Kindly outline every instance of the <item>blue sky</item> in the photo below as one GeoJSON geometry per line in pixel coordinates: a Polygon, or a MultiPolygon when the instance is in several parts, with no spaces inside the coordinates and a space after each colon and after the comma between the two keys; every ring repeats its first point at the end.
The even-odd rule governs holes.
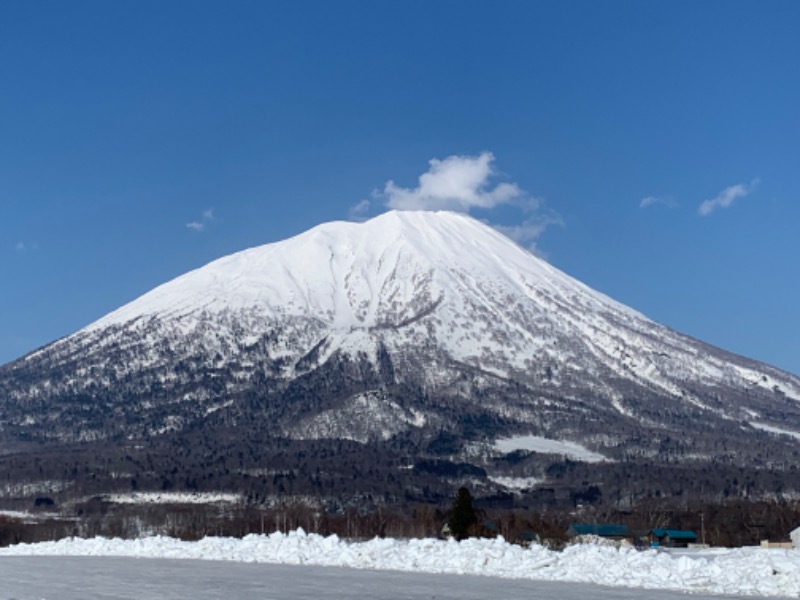
{"type": "Polygon", "coordinates": [[[76,330],[161,283],[232,251],[286,238],[324,221],[372,216],[411,198],[421,207],[437,205],[436,194],[427,193],[444,169],[461,169],[464,185],[449,204],[505,229],[568,274],[671,327],[724,348],[800,374],[800,207],[800,34],[800,3],[795,1],[469,2],[434,1],[250,2],[58,2],[5,0],[0,6],[0,364],[76,330]]]}

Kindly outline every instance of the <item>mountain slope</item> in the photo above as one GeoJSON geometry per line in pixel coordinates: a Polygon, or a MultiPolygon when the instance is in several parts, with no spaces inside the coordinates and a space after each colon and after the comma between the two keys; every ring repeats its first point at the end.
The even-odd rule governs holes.
{"type": "Polygon", "coordinates": [[[441,444],[443,431],[454,438],[449,454],[466,457],[478,447],[489,449],[497,438],[529,435],[578,442],[612,460],[722,460],[769,464],[798,453],[793,433],[800,432],[800,378],[772,367],[728,353],[666,328],[576,281],[473,218],[454,213],[389,212],[365,223],[327,223],[293,238],[231,255],[170,281],[80,331],[0,368],[0,416],[3,439],[65,442],[178,436],[201,427],[211,433],[229,427],[268,429],[266,436],[299,440],[343,439],[366,443],[393,441],[416,457],[441,444]]]}

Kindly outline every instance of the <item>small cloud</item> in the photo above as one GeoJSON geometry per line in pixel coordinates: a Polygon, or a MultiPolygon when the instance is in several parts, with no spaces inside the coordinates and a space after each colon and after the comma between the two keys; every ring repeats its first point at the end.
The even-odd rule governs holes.
{"type": "Polygon", "coordinates": [[[712,214],[717,208],[727,208],[731,206],[737,198],[745,197],[754,191],[760,182],[760,179],[755,179],[748,184],[741,183],[726,188],[714,198],[703,201],[698,208],[699,215],[706,216],[712,214]]]}
{"type": "Polygon", "coordinates": [[[186,223],[186,227],[191,230],[197,232],[202,232],[206,230],[208,223],[214,220],[214,212],[212,208],[210,208],[203,211],[201,219],[193,221],[186,223]]]}
{"type": "Polygon", "coordinates": [[[503,182],[491,188],[489,180],[497,174],[492,165],[495,156],[490,152],[484,152],[477,156],[451,156],[442,160],[434,159],[429,160],[430,169],[420,176],[417,188],[404,188],[397,185],[391,180],[386,183],[383,193],[389,208],[401,210],[450,210],[466,212],[473,208],[489,209],[519,198],[524,194],[516,184],[503,182]]]}
{"type": "Polygon", "coordinates": [[[678,205],[676,201],[670,196],[648,196],[640,200],[639,207],[643,209],[656,205],[661,205],[665,206],[669,208],[676,208],[678,205]]]}
{"type": "Polygon", "coordinates": [[[20,241],[14,245],[14,249],[16,252],[21,254],[36,251],[38,250],[38,243],[31,243],[20,241]]]}
{"type": "Polygon", "coordinates": [[[361,221],[365,220],[369,211],[371,203],[368,199],[364,199],[352,206],[351,206],[348,212],[348,216],[349,220],[356,221],[361,221]]]}
{"type": "Polygon", "coordinates": [[[509,226],[494,224],[489,224],[495,229],[508,237],[520,245],[525,247],[537,256],[544,257],[544,253],[539,249],[536,243],[538,239],[549,227],[554,225],[563,226],[565,221],[555,212],[550,212],[549,214],[530,219],[524,220],[521,224],[509,226]]]}

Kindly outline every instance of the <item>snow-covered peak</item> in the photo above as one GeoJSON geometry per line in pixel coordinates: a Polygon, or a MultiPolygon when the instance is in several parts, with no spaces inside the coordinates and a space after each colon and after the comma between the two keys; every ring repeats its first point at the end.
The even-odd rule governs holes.
{"type": "Polygon", "coordinates": [[[483,223],[460,213],[391,211],[363,223],[335,222],[323,224],[292,238],[229,255],[160,286],[87,327],[86,332],[144,317],[179,318],[196,313],[256,309],[269,317],[310,316],[340,328],[377,326],[387,311],[395,312],[424,293],[432,300],[444,300],[463,293],[466,284],[484,284],[533,299],[542,293],[570,297],[629,314],[636,313],[577,282],[483,223]]]}

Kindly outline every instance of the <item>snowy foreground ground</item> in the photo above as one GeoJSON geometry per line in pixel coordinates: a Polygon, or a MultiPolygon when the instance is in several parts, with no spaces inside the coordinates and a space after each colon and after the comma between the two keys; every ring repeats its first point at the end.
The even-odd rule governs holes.
{"type": "MultiPolygon", "coordinates": [[[[0,558],[0,600],[258,600],[627,600],[688,600],[684,592],[601,586],[585,583],[551,582],[478,576],[306,566],[167,559],[132,559],[117,557],[6,557],[0,558]]],[[[716,596],[699,594],[690,596],[689,600],[741,600],[740,596],[716,596]]]]}
{"type": "MultiPolygon", "coordinates": [[[[195,542],[186,542],[164,537],[153,537],[136,540],[104,539],[71,539],[31,545],[19,545],[0,549],[0,571],[7,556],[76,556],[190,559],[290,565],[306,565],[415,572],[489,576],[506,579],[522,579],[555,582],[575,582],[709,594],[781,596],[799,597],[800,593],[800,551],[751,548],[729,550],[719,549],[673,555],[652,550],[644,551],[587,544],[572,546],[559,553],[536,546],[526,549],[507,543],[500,538],[492,540],[474,539],[462,541],[376,539],[364,542],[346,542],[335,536],[324,537],[299,531],[286,534],[252,535],[242,539],[208,538],[195,542]]],[[[0,600],[5,597],[0,585],[0,600]]]]}

